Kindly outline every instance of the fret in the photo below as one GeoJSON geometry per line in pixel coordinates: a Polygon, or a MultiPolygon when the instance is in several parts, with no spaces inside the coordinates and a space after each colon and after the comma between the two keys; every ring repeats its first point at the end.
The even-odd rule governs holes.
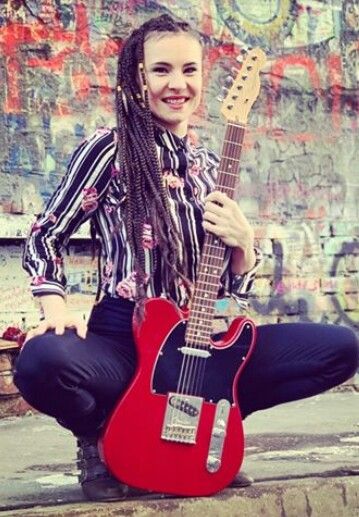
{"type": "Polygon", "coordinates": [[[199,328],[195,325],[191,328],[190,325],[187,327],[187,331],[186,335],[188,336],[188,334],[192,334],[194,335],[191,337],[197,336],[195,337],[201,339],[199,338],[207,339],[208,335],[211,335],[212,330],[208,324],[206,327],[199,328]]]}
{"type": "Polygon", "coordinates": [[[190,321],[195,321],[197,326],[198,325],[203,326],[207,328],[209,323],[211,323],[212,318],[212,314],[210,313],[214,312],[214,303],[209,304],[211,305],[201,305],[201,310],[197,308],[196,309],[194,305],[191,309],[190,316],[190,321]]]}
{"type": "Polygon", "coordinates": [[[219,266],[217,266],[209,264],[203,264],[200,270],[201,275],[202,274],[206,274],[217,275],[221,273],[219,266]]]}
{"type": "MultiPolygon", "coordinates": [[[[238,173],[234,172],[234,173],[229,171],[225,171],[221,169],[219,169],[219,175],[222,174],[224,174],[228,176],[232,176],[237,179],[238,173]]],[[[234,190],[234,187],[228,186],[230,185],[226,185],[220,188],[229,188],[234,190]]]]}
{"type": "Polygon", "coordinates": [[[223,155],[221,155],[221,159],[223,156],[227,156],[232,154],[232,150],[235,156],[239,156],[241,155],[242,145],[241,143],[232,144],[226,143],[228,144],[224,144],[222,149],[223,155]],[[228,150],[229,152],[229,153],[227,152],[228,150]]]}
{"type": "Polygon", "coordinates": [[[192,333],[197,336],[201,335],[203,336],[211,333],[211,329],[209,325],[208,324],[205,326],[200,326],[193,324],[192,325],[188,324],[187,331],[187,333],[192,333]]]}
{"type": "MultiPolygon", "coordinates": [[[[195,322],[196,321],[193,321],[188,324],[188,328],[193,327],[200,331],[203,332],[207,331],[209,327],[208,323],[212,322],[211,321],[211,318],[210,320],[206,320],[202,318],[195,322]]],[[[193,328],[191,329],[194,330],[193,328]]]]}
{"type": "Polygon", "coordinates": [[[231,149],[223,149],[224,152],[222,156],[221,157],[221,162],[223,162],[227,160],[235,160],[239,161],[239,159],[241,155],[240,153],[234,153],[232,156],[231,149]]]}
{"type": "Polygon", "coordinates": [[[245,129],[246,126],[240,125],[241,124],[236,124],[232,122],[228,122],[228,124],[226,125],[231,126],[237,128],[245,129]]]}
{"type": "Polygon", "coordinates": [[[215,283],[207,282],[204,280],[198,279],[198,283],[203,283],[210,286],[217,287],[218,290],[218,283],[215,283]]]}
{"type": "Polygon", "coordinates": [[[217,247],[219,251],[220,250],[224,249],[224,243],[217,237],[213,235],[208,234],[207,238],[205,242],[205,245],[215,247],[217,247]]]}
{"type": "Polygon", "coordinates": [[[207,270],[212,269],[212,270],[216,268],[222,270],[223,256],[219,256],[213,257],[212,252],[211,250],[204,250],[202,256],[205,255],[208,257],[208,262],[203,262],[200,267],[198,273],[203,272],[206,267],[207,270]],[[210,260],[212,259],[216,261],[217,261],[217,265],[215,262],[211,263],[210,260]]]}
{"type": "Polygon", "coordinates": [[[186,342],[191,339],[193,340],[195,344],[199,343],[200,344],[207,345],[210,338],[211,337],[211,333],[208,332],[207,335],[199,337],[195,335],[191,335],[191,332],[187,332],[185,338],[186,342]]]}
{"type": "Polygon", "coordinates": [[[211,260],[216,262],[213,262],[213,265],[222,269],[222,267],[223,257],[215,257],[209,253],[203,252],[202,255],[204,257],[209,257],[207,258],[211,260]]]}
{"type": "Polygon", "coordinates": [[[215,240],[214,244],[206,243],[206,246],[209,246],[217,248],[218,250],[223,249],[224,249],[225,244],[221,242],[223,241],[218,241],[220,240],[216,241],[215,240]]]}
{"type": "MultiPolygon", "coordinates": [[[[202,304],[199,306],[198,306],[195,304],[193,304],[191,308],[191,316],[198,315],[204,320],[210,316],[207,309],[212,309],[212,304],[207,307],[202,304]]],[[[214,311],[214,306],[213,309],[214,311]]]]}
{"type": "Polygon", "coordinates": [[[202,339],[207,339],[209,334],[210,336],[212,333],[212,325],[208,325],[205,327],[200,328],[198,327],[194,324],[188,324],[186,331],[186,336],[188,336],[188,334],[193,334],[193,336],[197,339],[204,338],[202,339]]]}
{"type": "Polygon", "coordinates": [[[241,161],[238,159],[240,158],[236,158],[222,155],[221,158],[222,159],[231,160],[237,162],[241,161]]]}
{"type": "Polygon", "coordinates": [[[205,249],[207,246],[216,247],[218,252],[221,254],[217,255],[212,255],[213,252],[214,254],[214,251],[211,251],[211,254],[210,256],[217,260],[223,259],[222,254],[223,254],[222,252],[224,251],[222,247],[219,248],[217,245],[213,245],[208,242],[203,247],[203,255],[206,251],[210,251],[205,249]]]}
{"type": "Polygon", "coordinates": [[[210,336],[212,332],[212,331],[210,326],[208,324],[207,326],[200,329],[194,325],[192,325],[192,327],[189,323],[186,330],[186,335],[191,334],[193,334],[193,337],[199,338],[207,339],[209,334],[210,336]]]}
{"type": "Polygon", "coordinates": [[[192,315],[196,313],[198,313],[201,315],[200,320],[204,320],[207,319],[203,316],[209,313],[208,312],[207,309],[212,309],[214,300],[202,300],[203,303],[199,304],[195,302],[192,307],[191,314],[192,315]],[[202,310],[206,308],[206,311],[202,310]]]}
{"type": "Polygon", "coordinates": [[[209,325],[204,326],[206,327],[199,327],[195,325],[192,326],[192,328],[189,324],[187,330],[187,334],[190,333],[191,333],[197,337],[202,337],[206,338],[208,334],[211,334],[211,326],[209,325]]]}
{"type": "MultiPolygon", "coordinates": [[[[210,298],[201,298],[197,296],[195,297],[198,299],[193,301],[193,306],[201,306],[206,304],[209,303],[208,307],[209,307],[214,304],[216,298],[214,296],[210,298]]],[[[213,295],[217,294],[218,293],[213,293],[213,295]]]]}
{"type": "Polygon", "coordinates": [[[233,140],[224,139],[224,142],[229,143],[233,145],[238,145],[236,146],[242,147],[242,142],[232,141],[233,140]]]}
{"type": "Polygon", "coordinates": [[[218,290],[219,284],[219,283],[218,281],[215,285],[213,282],[207,282],[206,280],[202,280],[199,278],[197,282],[200,284],[202,284],[214,287],[218,290]]]}
{"type": "Polygon", "coordinates": [[[219,265],[217,266],[221,266],[221,259],[222,261],[223,257],[219,256],[218,257],[213,255],[214,254],[208,254],[205,249],[202,254],[203,255],[208,255],[211,259],[219,261],[219,265]]]}
{"type": "Polygon", "coordinates": [[[196,292],[195,297],[199,299],[203,302],[207,302],[212,301],[212,296],[216,295],[217,293],[218,287],[217,285],[217,289],[212,291],[204,291],[204,289],[202,290],[206,293],[205,294],[201,296],[198,292],[197,294],[196,292]]]}
{"type": "Polygon", "coordinates": [[[202,300],[203,303],[199,303],[196,301],[193,302],[191,308],[191,316],[194,316],[195,313],[200,314],[200,316],[199,320],[203,320],[203,322],[206,318],[206,314],[209,318],[207,309],[211,309],[213,307],[214,309],[214,301],[216,300],[202,300]]]}
{"type": "Polygon", "coordinates": [[[206,271],[203,269],[204,265],[205,264],[203,264],[198,273],[198,277],[208,275],[206,274],[216,277],[217,275],[219,279],[220,275],[221,277],[222,271],[217,272],[219,273],[212,272],[212,273],[208,270],[211,269],[220,269],[219,266],[212,265],[214,266],[212,268],[211,266],[207,267],[207,271],[206,271]]]}
{"type": "Polygon", "coordinates": [[[222,273],[212,273],[206,272],[202,272],[201,271],[200,276],[204,277],[202,276],[208,276],[216,278],[220,279],[219,278],[221,274],[222,273]]]}
{"type": "Polygon", "coordinates": [[[186,334],[188,338],[189,334],[192,334],[192,337],[194,337],[197,339],[206,339],[209,337],[207,336],[211,334],[211,331],[208,326],[202,329],[194,328],[193,329],[189,327],[187,328],[187,332],[186,334]]]}
{"type": "Polygon", "coordinates": [[[188,329],[185,336],[185,340],[186,342],[191,339],[192,340],[196,343],[207,344],[212,332],[207,329],[206,330],[206,331],[201,334],[196,333],[188,329]]]}
{"type": "MultiPolygon", "coordinates": [[[[191,333],[197,336],[202,335],[202,337],[208,335],[206,334],[211,334],[212,330],[212,325],[201,326],[201,327],[193,323],[192,324],[188,324],[187,329],[187,333],[191,333]]],[[[209,323],[211,322],[206,322],[209,323]]]]}
{"type": "Polygon", "coordinates": [[[195,309],[197,308],[192,307],[191,312],[191,316],[196,315],[200,315],[204,320],[208,317],[211,321],[211,316],[208,311],[207,309],[214,311],[214,307],[202,307],[201,310],[195,309]]]}
{"type": "MultiPolygon", "coordinates": [[[[210,298],[202,299],[202,298],[197,301],[198,300],[194,300],[192,304],[192,307],[210,307],[214,304],[215,300],[215,298],[210,298]]],[[[216,294],[218,293],[214,293],[212,294],[216,294]]],[[[197,296],[197,298],[201,298],[199,297],[197,296]]]]}

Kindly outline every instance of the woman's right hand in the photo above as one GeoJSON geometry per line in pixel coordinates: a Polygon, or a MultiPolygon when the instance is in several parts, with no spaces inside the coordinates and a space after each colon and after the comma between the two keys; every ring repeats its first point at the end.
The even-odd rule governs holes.
{"type": "Polygon", "coordinates": [[[87,331],[87,324],[81,317],[69,314],[67,308],[65,300],[60,295],[47,295],[41,297],[40,302],[44,313],[45,319],[41,321],[37,327],[32,329],[27,332],[25,343],[32,338],[43,334],[48,330],[55,330],[55,334],[62,335],[66,328],[70,328],[75,329],[78,336],[85,339],[87,331]]]}

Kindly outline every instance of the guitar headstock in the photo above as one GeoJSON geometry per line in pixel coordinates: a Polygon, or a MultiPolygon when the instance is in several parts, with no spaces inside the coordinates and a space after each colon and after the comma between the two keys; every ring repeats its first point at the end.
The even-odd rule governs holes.
{"type": "Polygon", "coordinates": [[[260,87],[260,82],[259,73],[266,61],[265,53],[258,47],[249,51],[244,61],[240,70],[222,104],[221,111],[222,115],[228,120],[226,121],[246,125],[249,112],[259,93],[260,87]]]}

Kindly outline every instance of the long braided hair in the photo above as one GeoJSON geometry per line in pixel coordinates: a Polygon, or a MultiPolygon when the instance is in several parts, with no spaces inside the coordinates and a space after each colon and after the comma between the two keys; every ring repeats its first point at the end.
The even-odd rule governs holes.
{"type": "MultiPolygon", "coordinates": [[[[116,108],[118,137],[119,141],[117,159],[122,171],[121,178],[126,187],[125,222],[129,244],[135,260],[136,284],[136,306],[138,316],[143,317],[143,303],[146,298],[146,285],[148,281],[145,274],[145,252],[142,244],[144,225],[149,223],[152,227],[162,257],[161,280],[167,294],[173,291],[176,280],[181,279],[189,299],[191,295],[191,283],[187,277],[187,262],[184,249],[182,250],[179,234],[171,215],[169,202],[163,181],[156,149],[153,118],[150,110],[144,66],[144,42],[153,33],[189,33],[199,39],[187,23],[176,21],[168,15],[161,15],[146,22],[131,34],[122,48],[118,62],[116,93],[116,108]],[[142,95],[138,79],[140,71],[142,82],[142,95]]],[[[159,258],[154,249],[153,258],[153,271],[159,264],[159,258]]]]}

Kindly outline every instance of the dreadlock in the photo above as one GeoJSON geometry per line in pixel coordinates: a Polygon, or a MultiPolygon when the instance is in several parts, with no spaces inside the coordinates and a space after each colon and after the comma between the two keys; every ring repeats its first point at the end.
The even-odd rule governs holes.
{"type": "MultiPolygon", "coordinates": [[[[161,272],[163,284],[168,294],[174,287],[176,279],[181,278],[188,296],[191,296],[191,283],[187,277],[187,261],[184,250],[181,257],[180,236],[171,215],[169,203],[157,155],[154,133],[154,121],[150,110],[144,66],[144,42],[153,33],[174,33],[185,32],[195,35],[188,23],[176,21],[166,14],[149,20],[131,34],[123,46],[119,57],[116,90],[116,104],[117,128],[119,140],[117,160],[121,164],[122,176],[126,188],[125,221],[127,236],[135,261],[136,283],[136,300],[137,314],[143,317],[143,306],[146,296],[145,253],[142,243],[144,224],[151,224],[163,259],[161,272]],[[140,71],[143,87],[143,96],[141,93],[138,79],[140,71]]],[[[159,258],[155,251],[153,257],[153,272],[158,267],[159,258]]]]}

